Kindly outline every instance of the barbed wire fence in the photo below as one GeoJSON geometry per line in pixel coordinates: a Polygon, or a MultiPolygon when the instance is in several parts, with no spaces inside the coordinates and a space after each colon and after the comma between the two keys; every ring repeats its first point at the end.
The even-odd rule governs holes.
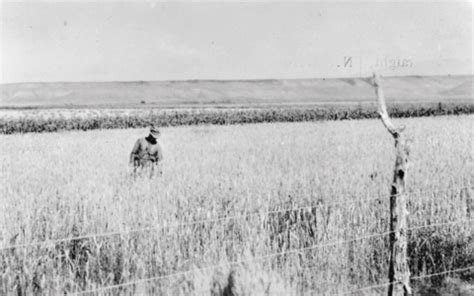
{"type": "MultiPolygon", "coordinates": [[[[306,251],[332,246],[340,245],[362,240],[378,237],[383,237],[392,234],[394,231],[381,232],[383,233],[369,234],[364,236],[360,236],[347,240],[342,240],[320,244],[314,245],[307,247],[279,252],[241,260],[226,262],[195,269],[191,269],[163,275],[135,280],[124,283],[87,290],[75,293],[72,295],[81,295],[100,292],[123,287],[140,284],[152,281],[157,281],[187,274],[199,271],[210,270],[217,268],[223,265],[237,265],[251,262],[255,262],[275,257],[298,253],[302,253],[306,251]]],[[[474,222],[474,219],[463,219],[465,220],[460,220],[413,227],[406,229],[409,231],[457,224],[474,222]]],[[[474,265],[469,267],[450,270],[438,273],[414,277],[410,279],[420,279],[448,273],[473,269],[474,265]]],[[[342,294],[353,293],[369,289],[387,286],[393,283],[385,283],[376,285],[364,287],[359,289],[345,292],[342,294]]]]}
{"type": "MultiPolygon", "coordinates": [[[[381,201],[387,201],[387,199],[379,196],[349,201],[341,201],[307,206],[286,208],[268,211],[263,211],[249,212],[237,215],[197,220],[171,224],[165,224],[155,227],[149,227],[126,230],[91,234],[45,241],[9,245],[0,247],[0,252],[14,249],[35,247],[38,248],[48,248],[61,243],[78,240],[104,238],[120,235],[127,235],[133,233],[156,231],[167,229],[171,229],[202,224],[209,224],[232,221],[233,220],[244,220],[254,216],[266,218],[273,214],[278,214],[291,212],[310,211],[319,208],[343,205],[352,205],[366,202],[381,201]]],[[[384,237],[393,233],[393,230],[379,233],[371,233],[344,240],[340,240],[319,244],[297,249],[293,249],[275,253],[265,254],[247,259],[225,262],[200,268],[195,268],[152,277],[139,279],[123,283],[95,288],[74,293],[71,295],[80,295],[97,293],[146,283],[175,277],[217,268],[226,265],[230,266],[260,261],[281,256],[286,256],[292,254],[301,254],[311,250],[333,246],[347,244],[353,242],[379,237],[384,237]]],[[[454,220],[453,221],[414,226],[407,229],[409,231],[467,223],[473,223],[474,219],[454,220]]],[[[386,283],[363,287],[354,290],[341,292],[343,294],[349,294],[356,293],[360,291],[386,287],[394,283],[386,283]]],[[[473,266],[450,270],[439,273],[420,276],[409,278],[415,280],[453,272],[457,272],[469,270],[474,268],[473,266]]],[[[472,190],[473,188],[469,186],[464,186],[448,192],[467,190],[472,190]]]]}
{"type": "MultiPolygon", "coordinates": [[[[204,219],[200,219],[184,222],[173,223],[167,224],[165,220],[161,225],[153,227],[145,227],[133,229],[94,233],[69,237],[53,239],[42,241],[6,245],[0,246],[0,251],[23,248],[28,248],[33,247],[44,248],[53,247],[61,243],[90,239],[104,238],[104,237],[128,235],[135,233],[150,232],[160,231],[166,229],[173,229],[202,224],[210,224],[224,222],[224,223],[235,220],[245,220],[254,217],[268,218],[271,215],[292,212],[297,213],[303,211],[311,211],[315,209],[328,207],[353,205],[368,202],[373,202],[377,201],[381,202],[388,201],[385,197],[379,196],[370,197],[354,200],[348,200],[334,202],[324,203],[313,205],[293,207],[286,208],[267,211],[249,211],[241,214],[229,216],[216,217],[204,219]]],[[[461,186],[455,190],[457,191],[468,190],[474,190],[474,188],[469,186],[461,186]]],[[[453,192],[454,190],[440,191],[434,193],[435,194],[453,192]]],[[[433,191],[428,193],[433,194],[433,191]]]]}

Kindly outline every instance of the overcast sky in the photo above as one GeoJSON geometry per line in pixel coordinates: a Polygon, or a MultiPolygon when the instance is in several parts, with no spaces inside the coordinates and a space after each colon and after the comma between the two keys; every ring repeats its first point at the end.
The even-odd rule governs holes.
{"type": "Polygon", "coordinates": [[[157,3],[145,2],[123,3],[98,2],[93,3],[31,2],[1,3],[1,82],[154,80],[209,79],[300,78],[351,76],[368,76],[374,69],[385,75],[424,74],[472,74],[473,9],[471,1],[419,2],[381,2],[251,3],[157,3]]]}

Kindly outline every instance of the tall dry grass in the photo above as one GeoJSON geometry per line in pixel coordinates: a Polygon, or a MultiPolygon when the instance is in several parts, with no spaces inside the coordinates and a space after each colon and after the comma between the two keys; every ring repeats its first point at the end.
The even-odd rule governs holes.
{"type": "MultiPolygon", "coordinates": [[[[97,294],[140,293],[177,295],[198,294],[220,295],[230,291],[244,296],[256,291],[271,294],[332,293],[385,282],[388,274],[388,236],[378,237],[266,258],[262,256],[388,231],[388,195],[394,159],[393,141],[378,120],[358,121],[186,127],[164,128],[161,141],[164,147],[164,177],[155,179],[129,177],[127,163],[128,155],[137,137],[144,136],[147,130],[117,130],[0,136],[1,181],[0,214],[0,245],[21,244],[96,233],[119,232],[148,227],[156,229],[58,243],[45,247],[34,246],[0,250],[0,291],[19,294],[77,292],[190,270],[176,276],[101,291],[97,294]],[[248,218],[176,227],[169,226],[188,221],[245,214],[255,213],[248,218]],[[307,206],[319,206],[311,209],[265,215],[264,212],[307,206]],[[381,197],[380,201],[361,201],[373,197],[381,197]],[[233,261],[243,263],[228,266],[233,261]]],[[[407,125],[407,131],[414,140],[408,183],[410,202],[409,226],[446,222],[458,219],[473,219],[473,116],[396,120],[407,125]]],[[[474,264],[472,222],[433,228],[416,230],[410,233],[410,268],[415,276],[474,264]]],[[[423,285],[435,285],[438,278],[423,285]]],[[[460,278],[470,280],[465,272],[460,278]]],[[[376,294],[383,290],[369,291],[376,294]]]]}

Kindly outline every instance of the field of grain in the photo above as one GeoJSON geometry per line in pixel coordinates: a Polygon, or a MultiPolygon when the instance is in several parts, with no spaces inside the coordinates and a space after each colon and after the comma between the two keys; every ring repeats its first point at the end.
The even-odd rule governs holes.
{"type": "MultiPolygon", "coordinates": [[[[141,108],[132,109],[26,109],[0,110],[0,134],[27,133],[37,133],[73,130],[118,129],[149,127],[152,124],[160,126],[213,125],[225,125],[251,123],[291,122],[336,120],[348,120],[378,118],[379,116],[374,103],[354,104],[346,102],[341,104],[307,105],[281,105],[277,107],[268,107],[256,108],[249,106],[238,108],[218,108],[158,109],[154,108],[146,109],[141,108]]],[[[387,107],[391,117],[426,117],[446,115],[461,115],[474,113],[474,104],[470,102],[466,103],[418,102],[419,103],[391,104],[387,107]]]]}
{"type": "MultiPolygon", "coordinates": [[[[393,140],[377,119],[351,121],[254,124],[250,125],[171,127],[163,128],[161,142],[164,148],[164,174],[162,178],[131,178],[127,164],[128,155],[137,137],[145,135],[146,129],[103,130],[20,135],[0,135],[0,293],[40,293],[53,294],[95,291],[99,294],[144,293],[171,295],[216,295],[231,291],[236,295],[276,295],[340,293],[387,282],[389,253],[387,235],[370,236],[388,231],[389,204],[388,197],[394,159],[393,140]],[[76,240],[59,240],[79,236],[76,240]]],[[[394,120],[407,126],[407,134],[413,139],[408,179],[409,203],[409,228],[452,222],[456,223],[414,229],[409,232],[410,268],[413,276],[421,276],[474,265],[474,245],[472,229],[474,173],[473,161],[474,115],[394,120]]],[[[445,277],[432,277],[411,282],[416,287],[436,287],[445,277]]],[[[463,287],[474,284],[472,270],[449,275],[463,282],[463,287]]],[[[380,295],[386,286],[362,291],[357,295],[380,295]]]]}

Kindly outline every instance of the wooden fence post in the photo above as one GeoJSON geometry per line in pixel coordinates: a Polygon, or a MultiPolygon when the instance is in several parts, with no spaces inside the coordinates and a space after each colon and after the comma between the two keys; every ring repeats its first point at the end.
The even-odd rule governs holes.
{"type": "Polygon", "coordinates": [[[411,295],[410,280],[410,273],[407,260],[407,210],[406,199],[407,199],[405,186],[407,169],[409,158],[409,146],[407,140],[403,135],[404,127],[399,128],[395,127],[391,121],[386,108],[385,101],[379,77],[374,73],[372,81],[377,96],[378,112],[385,127],[395,140],[396,157],[393,180],[391,187],[390,198],[390,255],[389,278],[390,285],[388,291],[388,296],[397,295],[411,295]]]}

